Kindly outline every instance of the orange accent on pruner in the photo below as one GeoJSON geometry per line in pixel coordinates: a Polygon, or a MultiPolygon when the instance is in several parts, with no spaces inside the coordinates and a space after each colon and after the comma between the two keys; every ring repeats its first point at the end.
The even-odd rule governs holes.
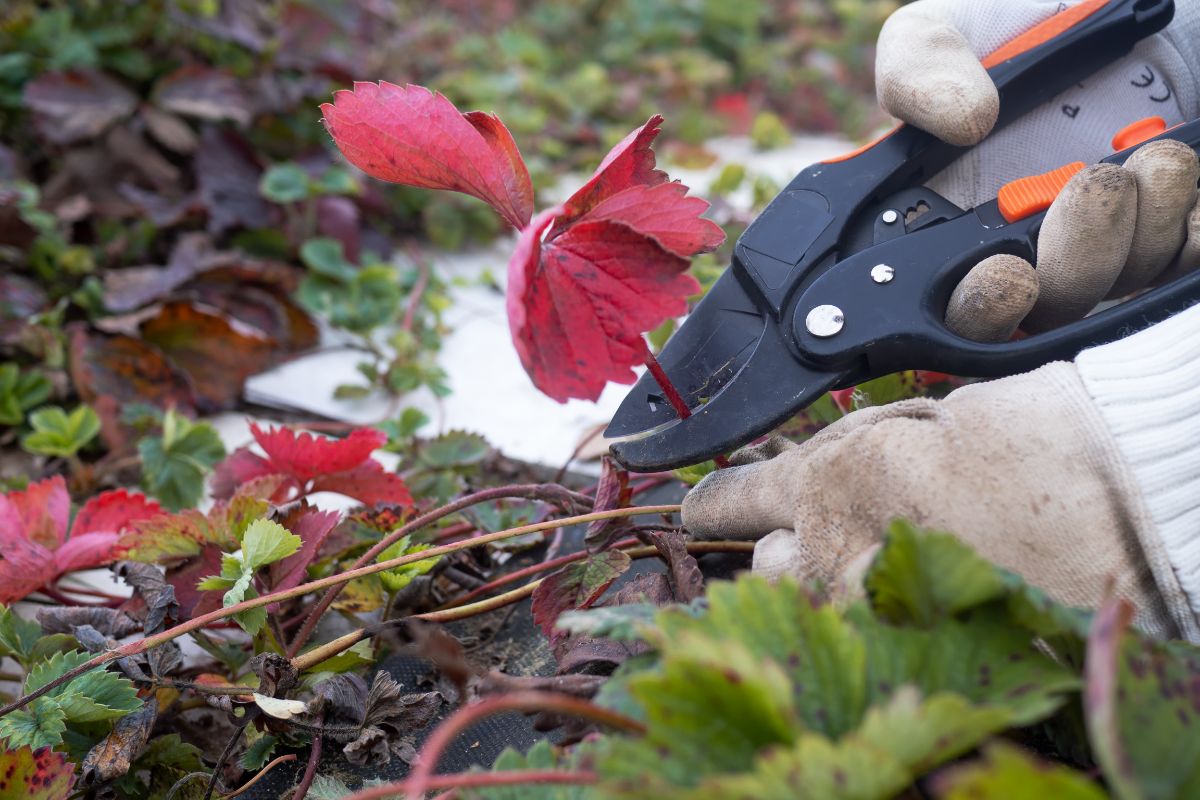
{"type": "Polygon", "coordinates": [[[1141,144],[1167,131],[1168,127],[1166,122],[1162,117],[1152,116],[1135,122],[1124,128],[1115,135],[1112,141],[1113,152],[1119,152],[1141,144]]]}
{"type": "Polygon", "coordinates": [[[871,149],[897,132],[904,125],[901,123],[872,141],[847,153],[831,158],[825,160],[821,162],[827,164],[844,162],[860,155],[871,149]]]}
{"type": "Polygon", "coordinates": [[[1048,209],[1068,182],[1087,166],[1082,162],[1076,162],[1044,174],[1026,177],[1011,182],[1002,187],[998,195],[999,209],[1006,220],[1011,224],[1038,212],[1048,209]]]}
{"type": "Polygon", "coordinates": [[[983,67],[990,68],[1018,56],[1059,36],[1094,14],[1108,4],[1110,0],[1086,0],[1080,4],[1069,8],[1055,15],[1004,45],[983,60],[983,67]]]}

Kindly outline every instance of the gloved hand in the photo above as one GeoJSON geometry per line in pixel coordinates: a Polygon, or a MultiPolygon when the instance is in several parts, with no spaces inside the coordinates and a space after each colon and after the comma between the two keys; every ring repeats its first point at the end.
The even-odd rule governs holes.
{"type": "MultiPolygon", "coordinates": [[[[987,260],[965,277],[947,308],[947,326],[966,337],[983,341],[1006,341],[1018,326],[1032,333],[1083,318],[1101,299],[1121,297],[1200,265],[1200,212],[1195,191],[1200,169],[1195,153],[1179,143],[1167,142],[1145,146],[1124,167],[1094,165],[1075,177],[1050,210],[1039,241],[1036,272],[1026,261],[1007,255],[987,260]]],[[[1200,0],[1176,0],[1176,19],[1167,31],[1138,45],[1134,53],[991,137],[931,182],[931,187],[965,208],[993,198],[1003,184],[1023,176],[1043,173],[1075,161],[1095,163],[1110,153],[1112,137],[1131,122],[1159,115],[1171,126],[1200,116],[1200,0]]],[[[996,90],[979,59],[1068,5],[1057,0],[921,0],[901,8],[886,22],[878,44],[877,83],[880,104],[893,115],[958,145],[976,145],[992,130],[1000,107],[996,90]]]]}
{"type": "MultiPolygon", "coordinates": [[[[698,538],[757,538],[754,571],[855,587],[893,517],[955,533],[988,558],[1072,606],[1095,607],[1111,590],[1135,603],[1143,630],[1200,641],[1200,308],[1195,307],[1141,333],[1025,375],[964,387],[942,401],[916,400],[854,412],[800,447],[770,442],[732,457],[737,466],[711,474],[687,496],[683,522],[698,538]]],[[[1032,308],[1025,325],[1036,331],[1082,317],[1103,297],[1139,289],[1172,271],[1200,265],[1200,211],[1195,210],[1199,167],[1190,149],[1167,144],[1143,147],[1125,168],[1093,166],[1074,179],[1048,213],[1039,243],[1038,268],[1007,255],[984,262],[963,280],[951,301],[946,321],[963,335],[980,340],[1005,340],[1032,308]]],[[[989,139],[933,181],[932,187],[965,208],[994,197],[1002,183],[1077,161],[1098,161],[1110,152],[1109,138],[1128,123],[1156,113],[1172,125],[1200,115],[1200,0],[1177,0],[1177,19],[1167,34],[1142,44],[1133,56],[989,139]]],[[[996,92],[978,59],[1057,11],[1060,0],[921,0],[898,11],[884,28],[879,47],[878,85],[881,102],[891,113],[951,141],[968,145],[985,137],[996,119],[996,92]]]]}

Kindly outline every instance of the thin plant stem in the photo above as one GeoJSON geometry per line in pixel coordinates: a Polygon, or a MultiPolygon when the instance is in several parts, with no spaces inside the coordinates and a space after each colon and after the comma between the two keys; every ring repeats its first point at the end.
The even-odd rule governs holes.
{"type": "Polygon", "coordinates": [[[641,340],[643,350],[642,355],[644,363],[657,382],[664,395],[681,420],[691,417],[691,412],[682,396],[650,350],[644,339],[641,340]]]}
{"type": "Polygon", "coordinates": [[[161,632],[126,644],[100,654],[0,709],[0,718],[85,673],[122,658],[137,655],[172,640],[243,612],[343,584],[353,580],[484,544],[563,526],[569,526],[601,520],[643,515],[674,514],[680,511],[679,505],[663,505],[611,510],[546,521],[488,534],[462,542],[451,543],[361,567],[248,600],[201,615],[161,632]]]}
{"type": "MultiPolygon", "coordinates": [[[[318,732],[313,739],[308,761],[305,770],[293,796],[292,800],[304,800],[314,779],[321,756],[323,737],[318,732]]],[[[324,714],[318,722],[324,724],[324,714]]]]}
{"type": "Polygon", "coordinates": [[[561,693],[534,691],[520,691],[484,699],[478,702],[460,707],[437,727],[424,744],[407,781],[407,800],[421,800],[428,790],[435,787],[431,786],[431,779],[443,752],[458,735],[483,719],[505,712],[516,711],[527,713],[548,711],[563,715],[591,720],[613,729],[640,734],[645,732],[645,726],[638,721],[588,701],[561,693]]]}
{"type": "Polygon", "coordinates": [[[232,800],[248,791],[260,780],[273,769],[280,764],[296,760],[296,754],[287,754],[276,758],[267,764],[246,783],[236,790],[228,794],[222,796],[220,800],[232,800]]]}
{"type": "MultiPolygon", "coordinates": [[[[553,502],[568,499],[584,507],[591,507],[593,500],[588,497],[553,484],[526,485],[499,487],[476,492],[418,517],[385,537],[369,549],[353,563],[352,570],[371,563],[377,555],[397,541],[445,517],[480,503],[501,499],[520,498],[553,502]]],[[[294,657],[309,639],[321,617],[333,603],[344,584],[336,584],[329,589],[314,606],[288,647],[287,657],[294,657]]],[[[477,537],[467,541],[481,545],[486,537],[477,537]]]]}
{"type": "MultiPolygon", "coordinates": [[[[590,785],[599,782],[599,775],[590,771],[536,770],[513,770],[501,772],[475,772],[433,776],[426,782],[427,790],[513,786],[529,784],[546,785],[590,785]]],[[[398,796],[408,791],[411,780],[406,780],[367,788],[348,796],[343,800],[377,800],[398,796]]]]}

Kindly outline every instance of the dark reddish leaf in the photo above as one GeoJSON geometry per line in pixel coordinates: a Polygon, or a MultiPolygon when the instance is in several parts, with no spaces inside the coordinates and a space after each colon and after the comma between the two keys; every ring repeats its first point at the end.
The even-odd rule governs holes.
{"type": "Polygon", "coordinates": [[[461,113],[445,97],[417,85],[399,86],[384,81],[380,84],[357,82],[353,90],[336,92],[334,102],[321,105],[326,127],[348,160],[375,178],[417,187],[458,191],[483,199],[517,230],[527,225],[533,213],[533,192],[529,173],[507,128],[495,116],[479,112],[461,113]]]}
{"type": "Polygon", "coordinates": [[[66,754],[56,752],[47,747],[34,751],[27,746],[16,748],[5,748],[0,751],[0,797],[27,800],[63,800],[69,796],[75,781],[75,765],[68,761],[66,754]]]}
{"type": "Polygon", "coordinates": [[[55,144],[71,144],[96,138],[116,122],[135,111],[138,101],[137,96],[116,81],[99,72],[82,70],[70,72],[45,72],[25,85],[24,102],[35,114],[35,123],[40,133],[55,144]]]}
{"type": "Polygon", "coordinates": [[[297,586],[305,579],[307,567],[316,559],[322,545],[340,519],[338,512],[320,510],[300,502],[276,521],[302,540],[299,550],[281,561],[272,564],[269,569],[272,591],[279,591],[297,586]]]}
{"type": "Polygon", "coordinates": [[[563,611],[586,608],[595,603],[608,587],[629,568],[632,562],[627,554],[617,549],[592,555],[588,559],[570,564],[545,578],[534,591],[532,598],[532,614],[534,620],[553,644],[566,635],[555,628],[555,623],[563,611]]]}
{"type": "MultiPolygon", "coordinates": [[[[226,500],[233,496],[241,486],[255,479],[274,474],[277,472],[268,461],[244,447],[236,450],[217,465],[214,470],[211,486],[212,496],[218,500],[226,500]]],[[[289,481],[288,492],[293,484],[289,481]]]]}
{"type": "Polygon", "coordinates": [[[358,500],[368,506],[390,505],[411,506],[413,502],[411,495],[404,481],[397,474],[387,471],[380,463],[371,460],[349,471],[320,476],[313,480],[312,492],[324,491],[335,492],[358,500]]]}
{"type": "Polygon", "coordinates": [[[220,233],[235,228],[267,228],[272,222],[272,208],[260,195],[258,186],[262,168],[246,140],[232,130],[209,127],[202,132],[200,144],[194,163],[201,200],[209,215],[208,230],[213,233],[220,233]]]}
{"type": "Polygon", "coordinates": [[[159,504],[140,493],[132,493],[122,489],[102,493],[93,497],[81,508],[71,526],[71,536],[92,532],[120,532],[127,528],[131,523],[151,518],[166,512],[159,504]]]}
{"type": "Polygon", "coordinates": [[[188,65],[178,69],[157,81],[154,90],[154,100],[159,107],[182,115],[215,122],[230,120],[244,126],[249,124],[253,118],[251,101],[238,79],[228,72],[201,65],[188,65]]]}
{"type": "Polygon", "coordinates": [[[318,233],[323,236],[331,237],[342,243],[344,256],[352,263],[359,263],[361,251],[362,228],[360,211],[357,203],[346,197],[322,197],[317,200],[317,219],[318,233]]]}
{"type": "Polygon", "coordinates": [[[251,431],[258,444],[262,447],[275,471],[290,475],[301,481],[307,481],[318,476],[348,471],[367,461],[373,451],[385,445],[388,438],[382,432],[367,428],[356,429],[343,439],[334,439],[303,432],[298,434],[288,427],[272,427],[265,431],[251,423],[251,431]]]}
{"type": "Polygon", "coordinates": [[[118,185],[117,190],[121,197],[150,219],[156,226],[164,228],[172,227],[182,222],[187,215],[198,209],[196,194],[192,193],[177,197],[169,196],[141,188],[128,182],[124,182],[118,185]]]}
{"type": "Polygon", "coordinates": [[[73,385],[86,402],[93,403],[100,397],[113,397],[120,403],[147,402],[162,408],[174,407],[183,414],[195,414],[195,400],[189,379],[182,371],[168,361],[159,350],[140,340],[129,336],[109,336],[90,334],[81,325],[70,330],[70,369],[73,385]]]}
{"type": "Polygon", "coordinates": [[[0,188],[0,246],[6,246],[24,250],[38,237],[38,231],[23,219],[20,209],[20,194],[14,189],[8,189],[0,188]]]}
{"type": "Polygon", "coordinates": [[[186,562],[177,568],[167,569],[166,580],[173,588],[181,617],[187,619],[221,608],[222,592],[203,591],[197,590],[197,583],[207,577],[221,573],[222,549],[214,545],[206,545],[201,549],[199,556],[186,562]]]}
{"type": "Polygon", "coordinates": [[[630,385],[636,379],[632,367],[644,362],[646,347],[641,333],[687,311],[687,297],[699,291],[699,283],[688,274],[689,260],[668,252],[651,239],[624,225],[607,221],[581,221],[565,229],[558,237],[541,239],[555,219],[554,210],[540,215],[522,234],[509,266],[507,307],[512,338],[523,365],[536,387],[560,403],[573,397],[596,400],[609,380],[630,385]]]}
{"type": "Polygon", "coordinates": [[[177,366],[187,373],[195,389],[199,407],[207,411],[218,410],[232,406],[240,398],[246,378],[267,369],[276,354],[274,344],[261,332],[204,307],[184,302],[171,302],[164,305],[155,316],[142,323],[141,332],[144,339],[159,349],[177,366]]]}
{"type": "MultiPolygon", "coordinates": [[[[596,492],[593,510],[597,512],[618,509],[628,507],[632,495],[628,471],[621,468],[611,457],[603,456],[601,466],[601,472],[596,492]]],[[[597,520],[588,525],[585,536],[585,540],[591,549],[602,549],[620,532],[629,528],[630,524],[626,517],[608,520],[597,520]]]]}
{"type": "Polygon", "coordinates": [[[134,758],[138,756],[148,740],[158,715],[158,702],[152,694],[141,710],[126,715],[118,720],[111,732],[88,751],[81,768],[82,786],[89,787],[108,782],[127,774],[134,758]]]}
{"type": "Polygon", "coordinates": [[[622,223],[652,239],[664,249],[684,258],[716,249],[724,240],[724,232],[716,224],[700,218],[710,205],[698,197],[687,197],[688,188],[678,181],[650,186],[634,186],[604,199],[582,217],[587,220],[606,220],[622,223]]]}

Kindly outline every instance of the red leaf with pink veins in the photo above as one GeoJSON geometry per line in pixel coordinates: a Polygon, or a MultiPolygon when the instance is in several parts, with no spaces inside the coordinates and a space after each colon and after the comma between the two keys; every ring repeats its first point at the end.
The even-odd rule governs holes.
{"type": "Polygon", "coordinates": [[[533,190],[529,174],[510,132],[496,116],[479,112],[462,113],[443,96],[420,86],[357,82],[352,91],[335,92],[334,102],[321,105],[326,127],[347,160],[375,178],[417,187],[460,191],[487,202],[516,229],[527,226],[533,211],[533,190]]]}
{"type": "Polygon", "coordinates": [[[413,499],[403,480],[394,473],[386,471],[381,464],[372,460],[364,463],[352,470],[318,477],[313,483],[313,491],[327,491],[339,493],[358,500],[367,506],[390,505],[413,506],[413,499]]]}
{"type": "Polygon", "coordinates": [[[48,549],[55,549],[66,537],[70,508],[70,499],[63,476],[56,476],[30,485],[24,490],[0,495],[0,547],[7,543],[18,539],[27,540],[48,549]]]}
{"type": "Polygon", "coordinates": [[[266,453],[273,471],[289,475],[303,483],[319,476],[351,470],[367,461],[373,451],[385,445],[388,437],[382,432],[367,428],[356,429],[343,439],[333,439],[304,432],[299,434],[286,427],[270,428],[265,432],[255,424],[250,424],[251,432],[258,443],[266,453]]]}
{"type": "Polygon", "coordinates": [[[54,562],[58,576],[73,571],[101,566],[114,560],[114,549],[119,537],[118,532],[90,532],[73,536],[54,553],[54,562]]]}
{"type": "Polygon", "coordinates": [[[509,266],[507,304],[511,334],[522,364],[539,390],[561,403],[570,398],[597,399],[608,380],[629,384],[636,379],[632,367],[644,361],[647,350],[641,333],[687,311],[687,297],[699,291],[699,283],[688,274],[689,260],[664,249],[654,239],[626,225],[605,220],[580,220],[542,241],[542,234],[554,220],[554,210],[539,216],[522,235],[509,266]]]}
{"type": "Polygon", "coordinates": [[[700,216],[709,208],[709,202],[697,197],[687,197],[688,188],[677,181],[650,186],[634,186],[609,197],[602,201],[581,217],[579,221],[607,220],[623,224],[651,238],[665,249],[683,258],[690,258],[698,253],[714,251],[724,241],[725,233],[717,224],[700,216]]]}
{"type": "Polygon", "coordinates": [[[132,493],[121,489],[104,492],[90,499],[80,510],[72,523],[70,530],[71,540],[81,534],[97,532],[120,533],[131,523],[151,518],[166,512],[159,504],[140,493],[132,493]]]}

